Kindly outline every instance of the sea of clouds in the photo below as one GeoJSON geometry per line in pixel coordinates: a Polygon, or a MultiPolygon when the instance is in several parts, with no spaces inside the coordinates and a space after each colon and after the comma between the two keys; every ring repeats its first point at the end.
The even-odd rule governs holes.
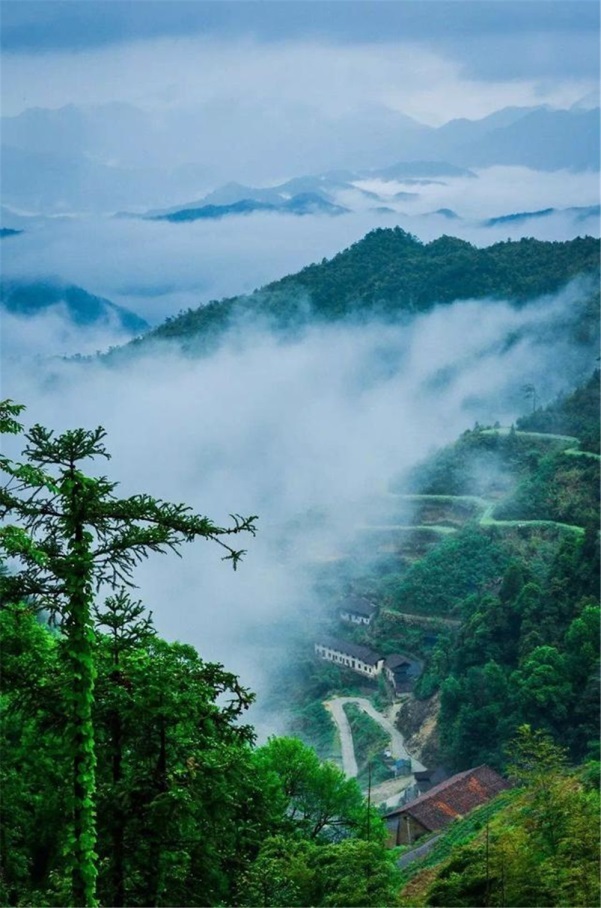
{"type": "Polygon", "coordinates": [[[3,394],[27,405],[26,423],[40,422],[59,431],[76,426],[105,426],[112,460],[99,468],[120,482],[120,493],[147,492],[167,500],[181,501],[225,526],[231,513],[259,515],[257,537],[239,541],[249,551],[237,572],[221,562],[218,547],[202,541],[185,547],[183,559],[155,556],[136,571],[140,597],[153,612],[161,634],[192,643],[207,658],[222,662],[264,697],[269,689],[271,671],[293,640],[300,622],[316,620],[325,606],[314,593],[312,564],[349,550],[374,501],[385,493],[389,482],[476,422],[509,424],[529,406],[521,391],[525,383],[535,384],[543,403],[594,368],[594,352],[573,343],[563,326],[584,290],[578,281],[559,294],[518,309],[509,302],[458,301],[402,324],[335,325],[311,327],[293,341],[284,341],[258,326],[235,330],[212,356],[193,360],[162,344],[118,366],[101,361],[73,362],[40,359],[34,369],[24,360],[14,361],[3,382],[3,394]]]}

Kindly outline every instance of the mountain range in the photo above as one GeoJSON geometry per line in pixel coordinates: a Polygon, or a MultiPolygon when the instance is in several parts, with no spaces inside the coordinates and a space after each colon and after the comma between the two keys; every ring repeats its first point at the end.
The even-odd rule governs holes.
{"type": "Polygon", "coordinates": [[[228,204],[220,205],[209,204],[187,205],[175,211],[149,217],[153,220],[164,220],[172,222],[187,222],[202,219],[217,219],[230,215],[249,214],[259,212],[273,212],[298,215],[319,214],[337,215],[348,213],[349,209],[335,204],[319,193],[310,192],[296,194],[291,198],[280,198],[276,201],[270,202],[263,201],[247,196],[228,204]]]}
{"type": "MultiPolygon", "coordinates": [[[[401,162],[421,161],[426,169],[429,162],[445,162],[447,167],[480,168],[501,164],[526,166],[541,170],[599,170],[599,108],[583,108],[576,105],[568,110],[555,110],[545,107],[505,108],[479,120],[455,119],[439,127],[430,127],[400,113],[387,110],[372,112],[366,125],[364,111],[339,120],[335,125],[316,121],[303,135],[302,144],[294,139],[292,127],[284,135],[282,122],[270,114],[268,133],[255,134],[253,112],[248,110],[249,130],[245,138],[250,153],[242,158],[236,153],[240,137],[229,133],[226,122],[221,132],[207,129],[208,112],[199,110],[195,115],[166,112],[160,120],[132,105],[110,104],[84,108],[71,105],[55,110],[35,108],[2,120],[2,178],[4,201],[9,205],[35,211],[114,211],[124,207],[161,205],[187,196],[194,185],[214,186],[235,173],[261,183],[269,182],[274,168],[260,152],[264,143],[281,148],[280,158],[292,173],[308,168],[318,172],[330,167],[343,171],[348,167],[387,169],[391,160],[401,162]],[[251,155],[250,143],[257,145],[251,155]]],[[[266,111],[258,107],[256,116],[265,119],[266,111]]],[[[298,187],[292,194],[311,190],[298,187]]],[[[398,172],[382,178],[400,178],[398,172]]]]}

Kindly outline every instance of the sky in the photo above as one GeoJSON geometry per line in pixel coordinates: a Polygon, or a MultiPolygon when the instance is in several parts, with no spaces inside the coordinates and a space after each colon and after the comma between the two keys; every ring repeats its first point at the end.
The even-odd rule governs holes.
{"type": "Polygon", "coordinates": [[[338,110],[362,103],[383,103],[434,124],[454,116],[479,116],[506,104],[542,102],[564,105],[597,88],[599,72],[598,49],[599,9],[595,0],[525,0],[403,0],[305,0],[218,0],[214,2],[162,0],[2,0],[3,113],[16,115],[27,107],[124,100],[153,109],[211,99],[224,100],[261,91],[276,100],[285,97],[288,103],[317,103],[319,96],[338,110]]]}
{"type": "Polygon", "coordinates": [[[598,4],[592,0],[571,0],[564,2],[541,0],[408,0],[404,2],[373,0],[235,0],[206,2],[199,0],[65,0],[3,0],[2,51],[13,54],[23,52],[40,53],[89,50],[139,40],[196,35],[215,40],[251,36],[265,43],[311,39],[342,45],[400,40],[425,42],[461,62],[468,74],[485,79],[496,78],[500,73],[510,78],[526,75],[551,78],[577,72],[594,77],[597,60],[595,35],[599,22],[598,4]],[[490,54],[490,47],[514,49],[512,54],[490,54]],[[515,52],[528,43],[529,54],[515,52]]]}

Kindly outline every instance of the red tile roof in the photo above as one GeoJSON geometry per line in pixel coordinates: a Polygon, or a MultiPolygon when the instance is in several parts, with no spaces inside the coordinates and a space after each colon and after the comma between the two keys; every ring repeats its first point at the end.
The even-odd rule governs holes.
{"type": "Polygon", "coordinates": [[[493,770],[484,765],[473,769],[464,771],[437,785],[408,804],[387,814],[384,819],[388,819],[408,815],[429,831],[435,831],[449,824],[456,818],[465,815],[492,798],[511,784],[493,770]]]}

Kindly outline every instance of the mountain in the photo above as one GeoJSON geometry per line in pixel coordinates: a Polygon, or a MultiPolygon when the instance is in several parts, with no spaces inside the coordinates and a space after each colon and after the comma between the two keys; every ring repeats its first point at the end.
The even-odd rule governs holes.
{"type": "Polygon", "coordinates": [[[591,219],[599,220],[601,209],[601,205],[592,205],[594,206],[571,207],[563,209],[558,209],[552,207],[530,212],[519,212],[497,217],[490,218],[482,222],[483,226],[490,227],[506,224],[510,224],[521,223],[533,219],[541,219],[549,217],[556,214],[566,214],[572,216],[577,222],[581,222],[591,219]]]}
{"type": "MultiPolygon", "coordinates": [[[[110,104],[85,107],[68,106],[57,110],[36,108],[2,119],[2,178],[4,199],[11,205],[39,212],[82,211],[114,211],[124,207],[145,208],[164,206],[197,194],[198,188],[214,186],[236,174],[242,182],[268,183],[274,171],[301,172],[306,169],[324,174],[331,186],[322,185],[325,193],[354,181],[357,173],[362,178],[394,179],[389,161],[422,162],[422,173],[403,172],[403,179],[423,179],[425,165],[443,161],[447,170],[438,176],[454,176],[449,167],[468,169],[504,164],[526,166],[542,170],[599,168],[599,110],[592,98],[563,111],[543,107],[505,108],[479,120],[455,119],[435,129],[388,108],[356,110],[334,120],[315,111],[279,112],[258,99],[228,118],[208,103],[192,111],[170,110],[158,116],[128,104],[110,104]],[[244,154],[238,139],[245,135],[244,154]],[[264,130],[257,130],[256,123],[264,123],[264,130]]],[[[246,197],[277,204],[270,191],[260,197],[254,192],[203,199],[203,204],[229,205],[246,197]]],[[[291,194],[322,191],[317,185],[282,185],[273,188],[291,194]]]]}
{"type": "Polygon", "coordinates": [[[2,239],[18,235],[24,231],[10,228],[6,228],[2,227],[0,230],[0,238],[2,239]]]}
{"type": "Polygon", "coordinates": [[[478,138],[474,136],[464,141],[443,146],[446,158],[454,163],[471,167],[486,167],[500,164],[525,166],[535,169],[552,171],[561,169],[578,170],[599,170],[600,148],[600,123],[599,108],[588,110],[573,109],[568,111],[541,108],[533,110],[517,120],[506,125],[497,127],[478,138]]]}
{"type": "Polygon", "coordinates": [[[7,280],[0,282],[0,307],[11,314],[23,317],[34,317],[40,314],[54,311],[61,306],[65,306],[69,319],[73,324],[81,327],[111,325],[131,335],[146,331],[149,326],[147,322],[131,311],[119,306],[104,298],[90,294],[82,288],[52,279],[51,280],[27,281],[7,280]]]}
{"type": "MultiPolygon", "coordinates": [[[[146,212],[145,217],[153,219],[178,220],[194,220],[200,217],[218,217],[234,213],[246,213],[252,210],[278,210],[304,214],[309,203],[311,213],[342,213],[346,209],[338,201],[341,192],[345,192],[345,201],[351,192],[356,198],[381,202],[382,198],[379,194],[360,185],[362,181],[379,180],[386,182],[398,180],[413,186],[427,185],[444,182],[444,178],[475,176],[472,171],[441,161],[404,161],[382,168],[357,170],[331,171],[313,175],[303,175],[269,187],[255,187],[233,182],[225,184],[198,200],[166,209],[146,212]],[[204,213],[191,217],[184,216],[181,212],[192,211],[199,212],[207,209],[204,213]],[[238,210],[231,206],[243,206],[238,210]]],[[[395,199],[402,200],[417,198],[418,192],[400,192],[395,194],[395,199]]]]}
{"type": "Polygon", "coordinates": [[[131,169],[109,165],[87,157],[74,155],[68,147],[60,153],[41,152],[34,149],[21,149],[3,143],[0,160],[3,200],[7,205],[42,213],[64,213],[84,210],[109,211],[117,207],[139,204],[140,199],[152,200],[156,191],[155,186],[167,179],[161,171],[150,168],[131,169]]]}
{"type": "Polygon", "coordinates": [[[361,179],[367,179],[376,177],[386,181],[391,180],[402,180],[420,178],[425,178],[428,183],[432,178],[449,177],[475,177],[474,173],[463,167],[456,166],[445,161],[427,160],[403,161],[392,165],[388,167],[362,172],[361,179]]]}
{"type": "Polygon", "coordinates": [[[489,218],[483,222],[484,226],[491,227],[508,223],[520,223],[527,220],[547,217],[557,211],[553,207],[531,212],[524,212],[514,213],[507,215],[489,218]]]}
{"type": "Polygon", "coordinates": [[[174,222],[187,222],[205,219],[220,219],[227,216],[236,215],[243,215],[261,212],[270,212],[299,215],[316,214],[338,215],[347,213],[348,209],[332,203],[318,193],[306,193],[294,195],[291,199],[268,202],[257,200],[253,198],[246,198],[227,204],[218,205],[210,204],[199,207],[186,207],[168,213],[153,216],[148,219],[174,222]]]}
{"type": "MultiPolygon", "coordinates": [[[[590,236],[565,242],[544,242],[532,239],[503,242],[481,249],[457,238],[445,236],[425,244],[399,228],[376,230],[330,260],[325,260],[265,286],[251,294],[209,303],[171,318],[125,349],[131,351],[156,339],[173,341],[189,352],[202,352],[213,347],[219,339],[238,319],[265,320],[276,331],[294,331],[311,321],[334,321],[346,318],[384,317],[394,319],[429,310],[437,304],[450,303],[458,299],[509,299],[521,304],[545,294],[552,294],[579,275],[589,276],[594,287],[599,275],[599,242],[590,236]]],[[[579,304],[585,309],[578,312],[582,332],[595,334],[597,321],[597,304],[590,286],[582,285],[579,304]]]]}

